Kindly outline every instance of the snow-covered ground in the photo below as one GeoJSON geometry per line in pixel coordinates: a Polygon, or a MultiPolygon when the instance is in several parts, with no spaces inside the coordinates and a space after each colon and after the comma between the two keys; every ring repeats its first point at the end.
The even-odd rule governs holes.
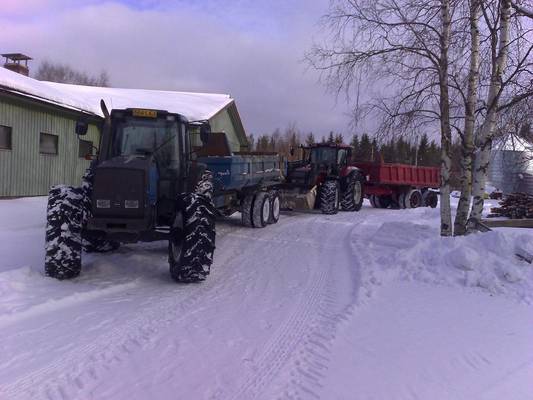
{"type": "Polygon", "coordinates": [[[64,283],[45,277],[42,272],[45,198],[0,200],[0,399],[432,399],[533,399],[533,266],[515,257],[516,251],[533,253],[533,232],[503,229],[457,239],[438,237],[439,209],[376,210],[366,204],[360,212],[328,216],[306,213],[285,213],[278,224],[261,230],[240,227],[236,218],[218,222],[216,259],[209,279],[202,284],[178,285],[169,279],[165,242],[123,246],[113,254],[85,255],[82,276],[64,283]]]}

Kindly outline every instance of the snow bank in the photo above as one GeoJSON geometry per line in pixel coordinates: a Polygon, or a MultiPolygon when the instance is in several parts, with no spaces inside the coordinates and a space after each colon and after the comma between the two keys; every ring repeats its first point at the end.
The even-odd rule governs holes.
{"type": "Polygon", "coordinates": [[[421,282],[440,285],[476,288],[492,295],[501,295],[531,304],[533,299],[533,265],[522,260],[515,254],[528,255],[533,254],[533,234],[504,230],[453,238],[444,238],[439,236],[438,227],[409,222],[394,221],[381,223],[365,240],[356,235],[351,239],[354,252],[364,254],[365,264],[361,266],[363,289],[367,295],[371,295],[374,287],[396,280],[421,282]]]}
{"type": "Polygon", "coordinates": [[[226,94],[218,94],[132,89],[94,87],[38,81],[0,67],[0,88],[4,88],[10,91],[64,107],[101,116],[100,100],[104,99],[109,109],[116,108],[142,108],[159,109],[182,114],[190,120],[200,120],[209,119],[234,101],[226,94]]]}

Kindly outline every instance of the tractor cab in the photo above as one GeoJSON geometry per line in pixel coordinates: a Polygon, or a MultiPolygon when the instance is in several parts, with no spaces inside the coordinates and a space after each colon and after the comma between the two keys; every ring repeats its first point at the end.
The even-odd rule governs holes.
{"type": "Polygon", "coordinates": [[[288,163],[287,170],[287,179],[289,183],[307,187],[311,187],[322,182],[327,176],[332,175],[339,176],[347,166],[351,158],[352,150],[350,146],[339,144],[320,143],[309,146],[301,147],[303,155],[300,160],[288,163]]]}
{"type": "Polygon", "coordinates": [[[176,199],[180,193],[191,192],[191,182],[197,182],[190,177],[198,174],[196,163],[193,163],[189,132],[189,122],[181,115],[162,110],[142,109],[122,109],[111,111],[105,119],[101,144],[97,162],[94,168],[93,187],[91,202],[92,216],[89,222],[91,229],[106,231],[130,232],[151,231],[157,226],[170,225],[176,209],[176,199]]]}

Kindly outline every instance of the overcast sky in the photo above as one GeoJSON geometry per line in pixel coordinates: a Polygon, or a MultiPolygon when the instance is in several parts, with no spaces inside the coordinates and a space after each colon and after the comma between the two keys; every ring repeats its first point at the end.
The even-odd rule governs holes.
{"type": "Polygon", "coordinates": [[[318,20],[328,7],[328,0],[136,0],[0,0],[0,52],[22,52],[34,58],[30,66],[35,71],[40,61],[46,59],[70,64],[74,67],[94,74],[104,69],[109,73],[112,86],[155,89],[228,93],[235,98],[247,132],[257,134],[271,132],[278,127],[282,129],[294,121],[301,131],[311,131],[320,136],[332,130],[349,135],[347,109],[343,99],[336,100],[318,81],[318,74],[301,61],[314,40],[321,37],[318,20]]]}

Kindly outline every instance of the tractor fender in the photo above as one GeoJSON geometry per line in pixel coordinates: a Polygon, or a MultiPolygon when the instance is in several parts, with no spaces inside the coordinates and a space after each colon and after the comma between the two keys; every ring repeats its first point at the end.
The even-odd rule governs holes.
{"type": "Polygon", "coordinates": [[[207,168],[206,164],[202,163],[194,162],[190,166],[188,176],[186,182],[186,193],[190,193],[194,192],[195,188],[202,177],[207,168]]]}

